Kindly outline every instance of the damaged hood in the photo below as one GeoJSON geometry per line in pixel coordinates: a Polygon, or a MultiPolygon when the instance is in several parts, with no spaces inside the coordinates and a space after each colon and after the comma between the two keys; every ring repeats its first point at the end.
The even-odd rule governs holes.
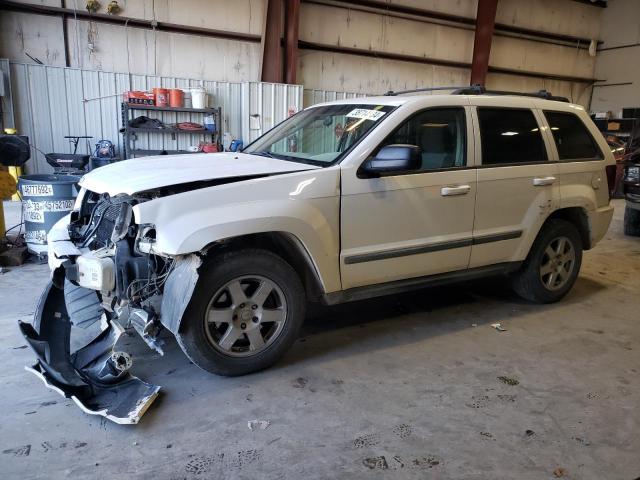
{"type": "Polygon", "coordinates": [[[165,155],[132,159],[111,164],[95,170],[85,175],[80,182],[80,186],[97,193],[107,193],[111,196],[122,194],[131,195],[135,193],[165,186],[199,181],[294,172],[316,169],[321,167],[306,164],[242,153],[225,152],[212,154],[165,155]]]}

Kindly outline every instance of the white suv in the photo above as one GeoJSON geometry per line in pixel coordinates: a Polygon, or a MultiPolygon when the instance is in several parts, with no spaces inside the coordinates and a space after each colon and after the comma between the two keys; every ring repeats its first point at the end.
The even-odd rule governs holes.
{"type": "Polygon", "coordinates": [[[446,95],[397,94],[332,102],[309,107],[283,122],[238,153],[163,156],[125,161],[99,169],[84,176],[74,212],[51,230],[49,258],[54,278],[41,300],[34,323],[20,326],[39,357],[32,370],[47,383],[73,398],[86,410],[125,423],[136,422],[160,389],[128,374],[131,358],[125,353],[110,350],[124,328],[133,326],[150,346],[161,351],[161,329],[172,332],[187,356],[202,369],[222,375],[239,375],[260,370],[274,363],[294,341],[305,316],[307,300],[332,304],[394,293],[434,284],[498,274],[510,275],[515,291],[528,300],[544,303],[559,300],[570,290],[579,272],[583,250],[592,248],[605,234],[612,217],[607,173],[613,173],[614,161],[609,148],[583,108],[546,94],[516,95],[483,92],[473,88],[446,95]],[[103,325],[95,341],[71,356],[68,348],[70,325],[86,327],[94,323],[103,325]]]}

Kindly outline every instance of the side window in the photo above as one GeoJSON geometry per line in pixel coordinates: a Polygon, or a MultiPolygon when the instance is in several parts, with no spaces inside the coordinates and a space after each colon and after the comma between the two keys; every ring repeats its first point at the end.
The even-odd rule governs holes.
{"type": "Polygon", "coordinates": [[[465,112],[463,108],[443,108],[439,109],[428,109],[413,116],[399,126],[379,147],[396,144],[406,144],[419,146],[422,151],[422,166],[420,170],[424,171],[462,167],[466,165],[466,127],[465,112]]]}
{"type": "Polygon", "coordinates": [[[480,126],[482,150],[482,165],[501,164],[511,164],[547,161],[547,153],[539,127],[532,111],[528,109],[492,108],[479,107],[477,110],[480,126]]]}
{"type": "Polygon", "coordinates": [[[601,152],[597,146],[593,138],[581,120],[573,113],[543,111],[552,132],[559,156],[559,160],[567,160],[603,158],[601,152]]]}

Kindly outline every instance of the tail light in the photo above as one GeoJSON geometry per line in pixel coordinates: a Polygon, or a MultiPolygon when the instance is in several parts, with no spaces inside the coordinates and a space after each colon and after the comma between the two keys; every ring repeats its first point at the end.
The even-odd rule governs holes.
{"type": "Polygon", "coordinates": [[[613,198],[613,192],[614,194],[616,175],[617,165],[607,165],[605,168],[608,187],[609,195],[609,199],[613,198]]]}

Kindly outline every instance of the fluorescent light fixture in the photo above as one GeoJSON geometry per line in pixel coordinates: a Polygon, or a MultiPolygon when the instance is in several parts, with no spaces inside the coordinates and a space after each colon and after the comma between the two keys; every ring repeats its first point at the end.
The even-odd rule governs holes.
{"type": "Polygon", "coordinates": [[[552,131],[553,130],[555,131],[559,130],[559,127],[550,127],[552,131]]]}
{"type": "Polygon", "coordinates": [[[501,133],[502,136],[513,136],[518,134],[519,132],[508,131],[506,132],[501,133]]]}
{"type": "Polygon", "coordinates": [[[421,125],[425,127],[446,127],[450,124],[446,123],[425,123],[421,125]]]}

